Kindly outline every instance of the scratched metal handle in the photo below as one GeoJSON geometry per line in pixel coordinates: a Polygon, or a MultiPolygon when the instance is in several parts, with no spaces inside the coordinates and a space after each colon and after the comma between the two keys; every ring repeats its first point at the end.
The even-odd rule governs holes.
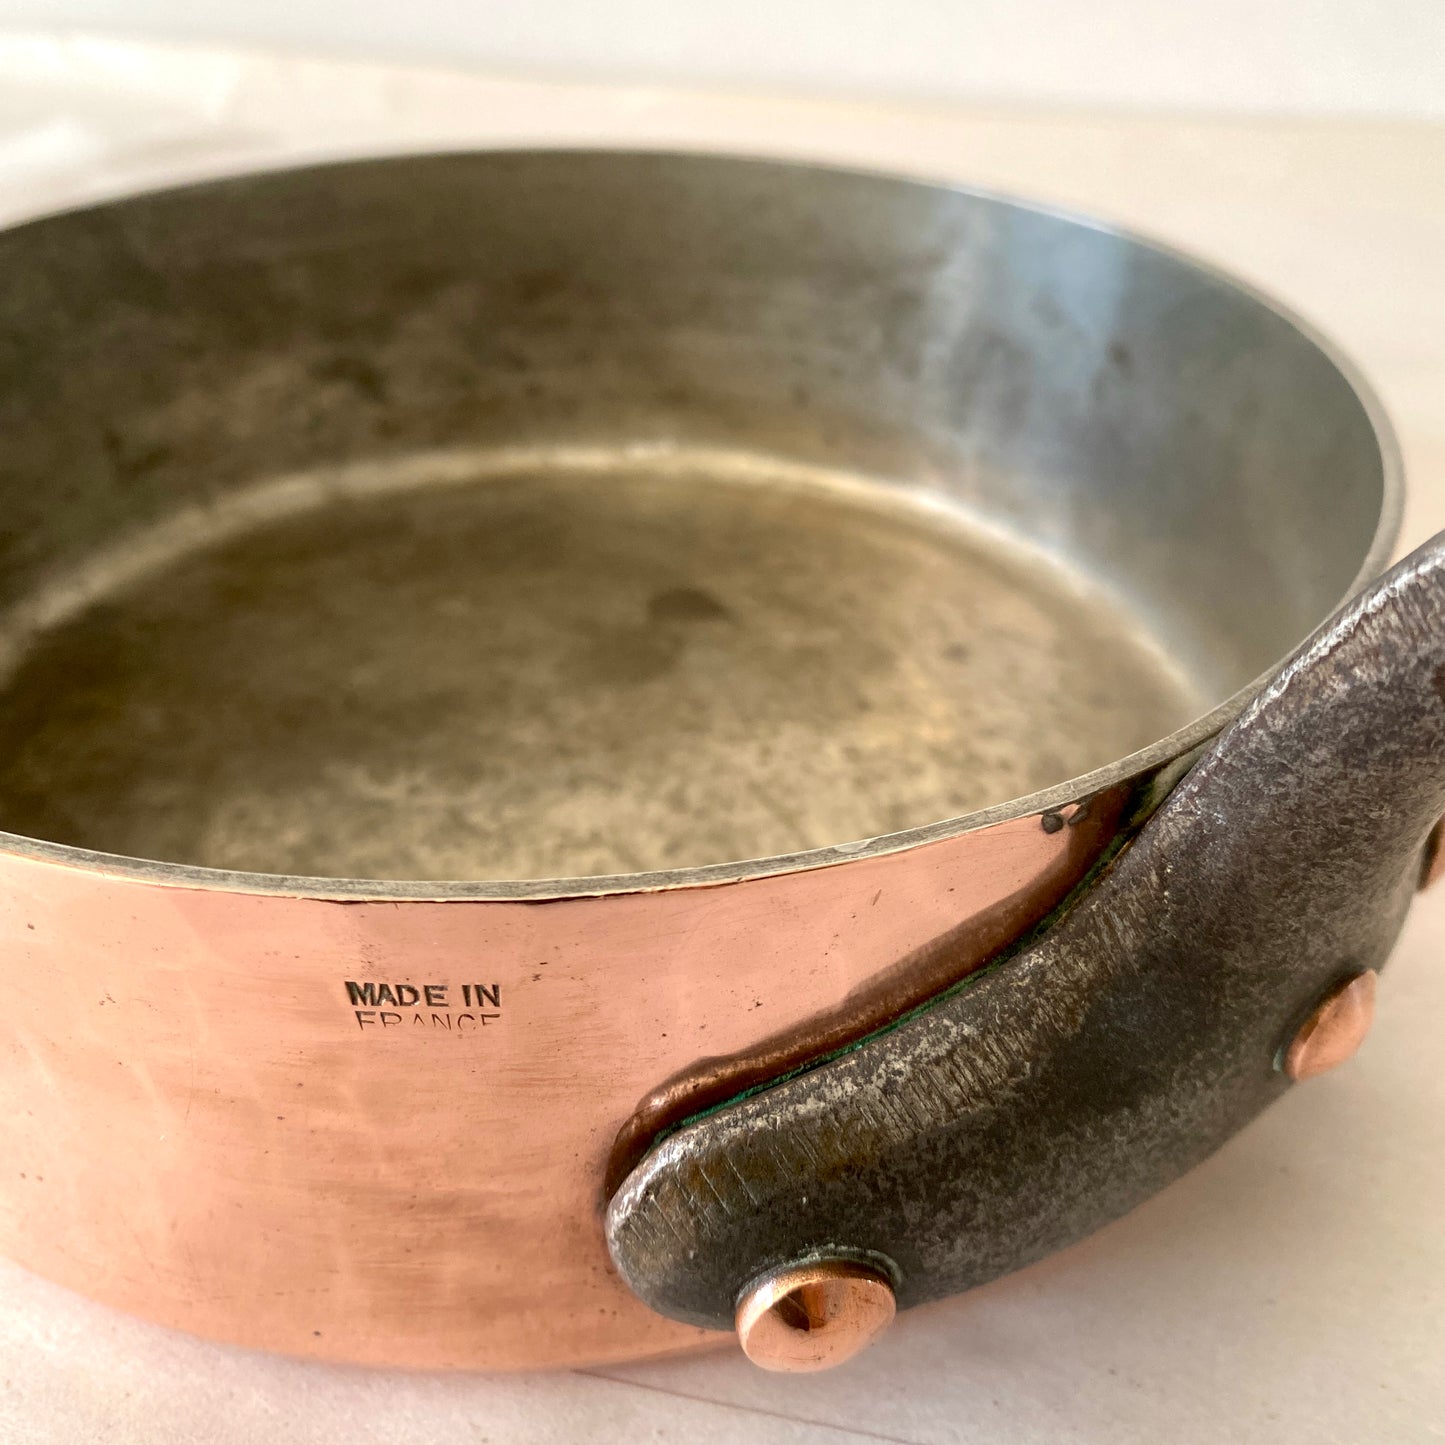
{"type": "Polygon", "coordinates": [[[1200,1161],[1289,1086],[1281,1052],[1314,1008],[1344,981],[1385,964],[1418,881],[1426,841],[1445,808],[1445,533],[1358,595],[1301,648],[1195,765],[1129,847],[1048,933],[909,1020],[841,1056],[693,1122],[655,1146],[613,1195],[606,1218],[611,1257],[636,1293],[660,1313],[703,1326],[731,1329],[738,1298],[751,1283],[801,1261],[831,1258],[861,1260],[891,1280],[901,1308],[965,1290],[1071,1243],[1125,1212],[1200,1161]]]}

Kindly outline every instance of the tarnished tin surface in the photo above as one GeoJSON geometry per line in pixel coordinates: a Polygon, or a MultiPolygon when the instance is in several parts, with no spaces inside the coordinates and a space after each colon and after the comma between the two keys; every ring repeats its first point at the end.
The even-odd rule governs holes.
{"type": "Polygon", "coordinates": [[[1317,1005],[1346,978],[1384,964],[1417,884],[1424,843],[1445,806],[1445,534],[1393,569],[1308,642],[1202,759],[1104,878],[1037,944],[979,976],[923,1015],[814,1070],[714,1113],[666,1139],[629,1178],[609,1206],[608,1230],[613,1259],[634,1290],[658,1311],[698,1325],[730,1328],[739,1292],[751,1279],[800,1260],[841,1252],[888,1261],[901,1308],[967,1289],[1070,1243],[1127,1210],[1203,1158],[1288,1086],[1280,1054],[1317,1005]]]}
{"type": "Polygon", "coordinates": [[[233,179],[42,220],[0,235],[0,560],[0,828],[27,837],[135,858],[244,871],[253,889],[304,876],[314,892],[379,895],[485,897],[566,897],[581,876],[647,889],[813,867],[1045,811],[1151,775],[1215,733],[1261,676],[1388,556],[1398,509],[1398,461],[1380,409],[1346,361],[1267,299],[1160,246],[1018,202],[884,177],[698,155],[521,153],[408,157],[233,179]]]}

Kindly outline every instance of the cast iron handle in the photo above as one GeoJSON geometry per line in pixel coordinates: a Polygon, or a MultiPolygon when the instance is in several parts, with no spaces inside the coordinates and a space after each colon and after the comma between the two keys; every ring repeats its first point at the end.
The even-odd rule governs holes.
{"type": "Polygon", "coordinates": [[[1289,1086],[1281,1054],[1304,1020],[1341,982],[1385,964],[1416,887],[1427,837],[1445,810],[1445,534],[1440,534],[1347,605],[1295,654],[1210,747],[1103,875],[1037,940],[961,983],[922,1013],[825,1063],[693,1121],[655,1146],[613,1195],[605,1221],[613,1260],[634,1291],[656,1310],[683,1321],[726,1330],[749,1284],[805,1260],[859,1260],[890,1279],[902,1308],[972,1288],[1081,1238],[1134,1206],[1207,1156],[1289,1086]]]}

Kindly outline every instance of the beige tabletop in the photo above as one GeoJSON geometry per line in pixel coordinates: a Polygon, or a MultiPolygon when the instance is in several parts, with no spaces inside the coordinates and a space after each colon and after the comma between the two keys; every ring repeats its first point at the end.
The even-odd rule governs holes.
{"type": "MultiPolygon", "coordinates": [[[[0,1262],[0,1440],[7,1445],[241,1445],[617,1440],[990,1442],[994,1445],[1154,1442],[1389,1442],[1445,1440],[1445,1071],[1445,885],[1417,905],[1381,990],[1378,1024],[1358,1059],[1336,1074],[1300,1087],[1202,1167],[1121,1222],[1062,1255],[962,1298],[909,1313],[867,1356],[832,1376],[763,1376],[732,1353],[569,1374],[510,1377],[407,1375],[316,1366],[228,1349],[139,1323],[0,1262]]],[[[1334,334],[1376,382],[1400,430],[1411,488],[1403,542],[1409,547],[1445,525],[1445,126],[1422,124],[931,109],[528,83],[441,72],[58,37],[0,36],[0,216],[9,219],[123,189],[284,160],[380,150],[561,141],[716,148],[846,161],[1014,191],[1092,210],[1220,262],[1278,295],[1334,334]]]]}

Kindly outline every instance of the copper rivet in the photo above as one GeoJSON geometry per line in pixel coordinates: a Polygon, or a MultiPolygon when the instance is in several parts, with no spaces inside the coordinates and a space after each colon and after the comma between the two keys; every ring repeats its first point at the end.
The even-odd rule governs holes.
{"type": "Polygon", "coordinates": [[[1288,1048],[1285,1059],[1285,1071],[1292,1080],[1301,1081],[1323,1074],[1352,1057],[1368,1033],[1374,1018],[1377,976],[1373,970],[1356,976],[1329,993],[1299,1030],[1288,1048]]]}
{"type": "Polygon", "coordinates": [[[897,1309],[891,1284],[878,1273],[851,1261],[827,1260],[783,1270],[767,1278],[744,1294],[736,1313],[736,1327],[743,1350],[753,1363],[770,1371],[803,1372],[826,1370],[852,1357],[875,1339],[891,1322],[897,1309]]]}
{"type": "Polygon", "coordinates": [[[1426,889],[1445,875],[1445,820],[1441,820],[1432,831],[1426,845],[1419,888],[1426,889]]]}

